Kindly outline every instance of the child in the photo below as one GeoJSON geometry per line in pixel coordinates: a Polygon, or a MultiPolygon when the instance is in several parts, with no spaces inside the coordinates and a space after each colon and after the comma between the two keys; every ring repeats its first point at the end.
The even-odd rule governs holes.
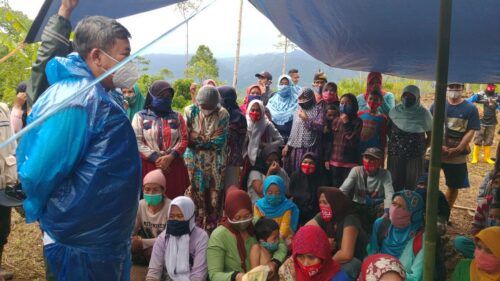
{"type": "Polygon", "coordinates": [[[251,268],[254,268],[260,265],[265,265],[271,261],[274,252],[278,249],[279,239],[279,226],[277,222],[270,218],[262,217],[256,223],[254,227],[255,235],[259,243],[252,246],[250,252],[250,260],[251,268]]]}
{"type": "Polygon", "coordinates": [[[387,116],[384,114],[378,112],[378,108],[382,105],[383,99],[382,93],[377,89],[375,89],[369,94],[367,103],[369,108],[370,109],[358,112],[358,117],[363,121],[363,125],[361,133],[360,148],[360,153],[364,152],[367,148],[374,147],[378,148],[383,151],[385,151],[387,136],[387,116]]]}

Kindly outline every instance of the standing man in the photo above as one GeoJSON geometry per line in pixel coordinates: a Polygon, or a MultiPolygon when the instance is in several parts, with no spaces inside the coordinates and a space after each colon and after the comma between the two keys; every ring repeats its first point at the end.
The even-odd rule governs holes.
{"type": "Polygon", "coordinates": [[[480,120],[481,126],[480,131],[475,134],[474,141],[473,157],[471,163],[472,164],[476,164],[479,160],[481,145],[484,149],[484,161],[492,165],[496,162],[490,158],[491,154],[491,146],[492,146],[494,137],[496,124],[498,123],[496,116],[497,110],[500,110],[500,107],[498,102],[499,96],[495,91],[496,85],[492,83],[488,83],[485,92],[476,93],[467,100],[472,103],[483,104],[483,113],[480,120]]]}
{"type": "Polygon", "coordinates": [[[134,133],[126,115],[120,105],[113,101],[108,91],[115,88],[131,88],[138,78],[137,67],[129,63],[88,90],[75,96],[76,92],[87,86],[96,78],[130,55],[130,32],[115,20],[100,16],[91,16],[79,22],[74,32],[74,52],[65,57],[56,57],[48,62],[45,70],[51,87],[42,94],[34,105],[26,123],[31,123],[43,116],[61,101],[73,97],[69,105],[26,134],[22,139],[17,150],[17,158],[19,177],[27,197],[24,202],[27,222],[39,221],[44,234],[44,253],[51,271],[57,280],[128,280],[130,275],[130,239],[137,209],[141,178],[140,159],[134,133]]]}
{"type": "Polygon", "coordinates": [[[265,71],[258,73],[254,76],[258,78],[257,83],[260,86],[262,95],[261,94],[261,99],[265,106],[267,103],[272,94],[271,91],[270,86],[272,83],[272,76],[269,72],[265,71]]]}
{"type": "Polygon", "coordinates": [[[290,69],[288,72],[288,74],[291,78],[293,83],[295,86],[299,86],[299,82],[300,76],[298,69],[297,69],[293,68],[295,69],[290,69]]]}
{"type": "MultiPolygon", "coordinates": [[[[447,95],[444,139],[442,149],[442,162],[441,167],[445,176],[446,184],[448,188],[445,195],[451,209],[457,198],[459,189],[469,187],[468,173],[466,161],[467,154],[471,152],[469,145],[473,138],[475,131],[480,130],[480,122],[477,108],[471,103],[462,98],[464,87],[464,83],[450,83],[447,88],[447,95]]],[[[434,103],[429,110],[433,113],[434,103]]]]}

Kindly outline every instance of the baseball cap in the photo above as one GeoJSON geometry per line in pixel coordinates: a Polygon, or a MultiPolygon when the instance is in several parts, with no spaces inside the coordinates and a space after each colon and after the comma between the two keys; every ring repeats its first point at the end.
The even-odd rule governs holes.
{"type": "Polygon", "coordinates": [[[373,147],[369,147],[371,148],[367,148],[363,154],[363,156],[371,156],[377,159],[383,159],[384,157],[384,153],[379,148],[373,147]]]}
{"type": "Polygon", "coordinates": [[[263,71],[254,75],[256,76],[254,77],[261,78],[267,78],[268,80],[272,80],[272,76],[269,72],[265,71],[263,71]]]}

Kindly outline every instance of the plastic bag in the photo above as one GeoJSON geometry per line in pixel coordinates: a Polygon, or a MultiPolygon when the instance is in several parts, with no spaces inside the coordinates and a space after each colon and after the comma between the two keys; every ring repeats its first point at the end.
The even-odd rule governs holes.
{"type": "Polygon", "coordinates": [[[270,270],[268,266],[264,265],[263,265],[256,267],[250,271],[245,274],[242,279],[242,281],[266,281],[267,279],[268,274],[270,270]]]}

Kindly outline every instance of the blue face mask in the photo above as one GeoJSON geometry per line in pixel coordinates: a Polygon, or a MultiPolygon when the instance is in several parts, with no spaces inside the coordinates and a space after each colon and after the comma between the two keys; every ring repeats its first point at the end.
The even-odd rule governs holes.
{"type": "Polygon", "coordinates": [[[273,206],[276,206],[280,204],[283,200],[284,199],[280,196],[282,195],[265,195],[266,202],[273,206]]]}
{"type": "Polygon", "coordinates": [[[339,109],[340,112],[348,115],[352,112],[352,106],[347,104],[340,104],[339,109]]]}
{"type": "Polygon", "coordinates": [[[261,96],[254,95],[250,95],[249,97],[248,95],[248,103],[249,103],[254,100],[261,100],[261,96]]]}
{"type": "Polygon", "coordinates": [[[163,112],[169,112],[173,109],[171,109],[172,105],[172,99],[168,98],[164,98],[156,97],[153,96],[151,105],[154,111],[163,112]]]}
{"type": "Polygon", "coordinates": [[[260,242],[260,246],[264,248],[270,252],[272,253],[276,251],[278,248],[279,243],[277,242],[273,243],[267,242],[260,242]]]}
{"type": "Polygon", "coordinates": [[[144,199],[148,205],[155,206],[161,203],[163,199],[163,195],[161,194],[144,194],[144,199]]]}
{"type": "Polygon", "coordinates": [[[280,96],[285,97],[289,95],[290,91],[290,86],[288,85],[279,85],[278,88],[279,92],[278,93],[280,96]]]}

